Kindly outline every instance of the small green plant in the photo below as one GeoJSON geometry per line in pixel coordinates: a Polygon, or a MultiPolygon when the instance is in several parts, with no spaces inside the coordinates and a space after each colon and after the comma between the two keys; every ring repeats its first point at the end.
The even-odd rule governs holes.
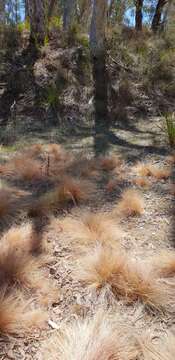
{"type": "Polygon", "coordinates": [[[171,113],[173,114],[167,114],[165,115],[166,127],[166,131],[168,136],[168,140],[171,147],[175,147],[175,113],[171,113]]]}
{"type": "Polygon", "coordinates": [[[55,16],[51,17],[51,18],[49,22],[49,30],[53,29],[52,28],[60,30],[62,25],[62,20],[60,16],[55,16]]]}
{"type": "Polygon", "coordinates": [[[30,30],[30,24],[28,19],[27,19],[24,21],[19,23],[17,27],[19,32],[21,33],[25,30],[31,31],[30,30]]]}

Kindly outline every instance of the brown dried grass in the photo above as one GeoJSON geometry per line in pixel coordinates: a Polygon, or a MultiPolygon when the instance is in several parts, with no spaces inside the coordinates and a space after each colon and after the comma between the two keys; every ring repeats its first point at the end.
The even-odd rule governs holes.
{"type": "Polygon", "coordinates": [[[36,328],[41,328],[45,327],[47,316],[45,312],[41,309],[29,310],[29,305],[30,307],[31,301],[27,302],[22,298],[20,293],[14,291],[11,293],[8,292],[6,288],[0,290],[0,334],[9,335],[22,335],[30,332],[36,328]]]}
{"type": "Polygon", "coordinates": [[[56,220],[55,227],[61,228],[61,236],[68,240],[69,242],[71,241],[73,245],[76,249],[83,250],[84,247],[91,245],[95,245],[95,243],[100,243],[104,245],[113,246],[117,246],[118,247],[123,236],[123,233],[120,228],[112,218],[106,213],[96,213],[84,212],[79,218],[67,217],[63,218],[60,222],[56,220]]]}
{"type": "Polygon", "coordinates": [[[113,170],[117,167],[121,167],[123,165],[123,161],[120,156],[114,155],[110,155],[112,156],[105,157],[101,157],[100,160],[100,165],[102,169],[103,170],[109,172],[107,171],[111,171],[113,170]]]}
{"type": "Polygon", "coordinates": [[[121,200],[118,203],[114,209],[113,212],[114,215],[123,216],[135,216],[142,215],[144,211],[144,202],[139,192],[133,189],[126,189],[122,194],[121,200]]]}
{"type": "Polygon", "coordinates": [[[62,360],[73,360],[77,359],[96,360],[136,360],[141,353],[140,347],[136,338],[131,331],[123,324],[116,319],[116,315],[111,316],[108,312],[100,311],[92,318],[88,318],[83,320],[77,320],[73,324],[68,325],[55,335],[45,342],[42,351],[43,360],[59,359],[62,360]]]}
{"type": "Polygon", "coordinates": [[[81,281],[89,286],[99,290],[107,285],[116,297],[124,299],[128,304],[136,301],[140,301],[148,307],[155,310],[162,311],[167,310],[165,311],[175,312],[175,303],[174,299],[175,293],[174,284],[168,283],[156,275],[152,267],[147,264],[128,258],[128,256],[120,251],[114,251],[114,249],[98,246],[97,246],[86,256],[82,257],[79,262],[79,266],[75,272],[75,276],[81,281]]]}

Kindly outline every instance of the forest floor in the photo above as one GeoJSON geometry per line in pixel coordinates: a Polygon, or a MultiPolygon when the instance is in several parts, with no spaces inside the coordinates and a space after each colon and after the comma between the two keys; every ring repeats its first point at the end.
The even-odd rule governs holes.
{"type": "MultiPolygon", "coordinates": [[[[132,187],[140,192],[144,200],[144,212],[140,216],[128,217],[121,219],[116,218],[116,224],[120,223],[123,234],[121,238],[121,246],[131,258],[137,258],[143,261],[165,249],[174,250],[175,243],[174,224],[174,197],[171,186],[173,182],[173,170],[170,177],[161,179],[149,178],[150,184],[145,188],[132,183],[136,177],[132,171],[134,165],[139,161],[150,163],[161,168],[173,166],[168,163],[168,157],[171,153],[168,149],[162,134],[160,118],[148,119],[140,119],[132,124],[122,126],[118,124],[113,128],[106,135],[110,153],[120,155],[124,161],[124,171],[114,176],[112,171],[100,172],[100,177],[93,180],[97,187],[95,195],[89,198],[87,203],[57,213],[49,217],[49,225],[44,230],[43,237],[48,244],[49,253],[52,257],[51,262],[46,266],[49,279],[53,280],[57,294],[54,303],[48,307],[49,320],[44,330],[36,330],[31,335],[17,337],[7,336],[0,336],[0,359],[27,359],[41,359],[41,345],[51,336],[66,323],[81,318],[94,314],[99,307],[110,308],[115,313],[119,313],[124,321],[139,331],[145,331],[150,328],[154,329],[155,334],[163,336],[169,328],[175,332],[174,315],[153,311],[149,311],[138,301],[128,305],[125,301],[116,299],[114,295],[109,298],[105,295],[105,290],[97,293],[76,279],[73,274],[79,255],[63,232],[61,223],[62,219],[72,213],[77,218],[86,210],[110,213],[119,200],[121,193],[125,188],[132,187]],[[115,178],[118,182],[109,192],[107,188],[108,180],[114,180],[115,185],[115,178]]],[[[76,160],[80,160],[82,156],[93,156],[94,148],[94,138],[89,130],[82,128],[76,136],[67,136],[62,138],[58,129],[54,128],[48,133],[35,133],[26,135],[10,147],[2,146],[0,150],[1,162],[3,163],[11,159],[16,151],[22,151],[27,146],[33,143],[62,143],[68,151],[75,154],[76,160]]],[[[17,181],[15,186],[23,190],[36,192],[36,184],[31,186],[17,181]]],[[[19,224],[27,221],[25,213],[18,219],[11,222],[19,224]]],[[[8,186],[12,180],[8,179],[8,186]]],[[[88,246],[85,253],[89,251],[88,246]]]]}

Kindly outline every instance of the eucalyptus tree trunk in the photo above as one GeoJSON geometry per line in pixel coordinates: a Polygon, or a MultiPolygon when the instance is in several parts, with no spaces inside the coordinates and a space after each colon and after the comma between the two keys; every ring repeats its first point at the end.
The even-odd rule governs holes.
{"type": "Polygon", "coordinates": [[[52,17],[54,9],[56,4],[56,0],[50,0],[50,2],[48,6],[48,19],[49,21],[51,17],[52,17]]]}
{"type": "Polygon", "coordinates": [[[37,46],[38,45],[43,45],[44,43],[47,32],[47,26],[46,9],[46,5],[45,0],[27,0],[30,23],[30,41],[37,46]]]}
{"type": "Polygon", "coordinates": [[[152,25],[151,27],[154,33],[155,31],[155,33],[159,30],[161,23],[161,19],[163,11],[163,9],[165,5],[167,2],[167,0],[158,0],[154,16],[153,15],[152,25]]]}
{"type": "Polygon", "coordinates": [[[171,17],[173,16],[173,12],[175,16],[175,1],[171,0],[168,0],[168,1],[165,7],[164,8],[162,22],[162,30],[165,30],[169,25],[169,21],[171,24],[171,17]]]}
{"type": "Polygon", "coordinates": [[[104,117],[106,117],[107,111],[107,87],[106,64],[106,56],[105,33],[105,29],[107,17],[107,2],[99,0],[94,0],[93,11],[90,32],[90,47],[93,66],[93,73],[95,92],[95,97],[96,113],[97,117],[99,117],[104,120],[104,117]]]}
{"type": "Polygon", "coordinates": [[[143,0],[136,0],[135,7],[136,5],[135,21],[135,27],[136,31],[141,31],[142,29],[142,20],[143,16],[142,12],[143,4],[143,0]]]}
{"type": "MultiPolygon", "coordinates": [[[[90,46],[92,63],[93,69],[94,91],[95,118],[96,139],[100,138],[99,137],[99,132],[102,136],[102,130],[103,126],[108,127],[107,110],[107,83],[106,60],[106,50],[105,31],[107,19],[107,1],[98,0],[94,0],[90,32],[90,46]]],[[[103,142],[103,150],[105,150],[105,145],[103,142]]]]}
{"type": "Polygon", "coordinates": [[[63,21],[63,27],[64,31],[67,31],[72,28],[71,27],[74,21],[76,14],[76,0],[64,0],[64,4],[63,21]]]}
{"type": "Polygon", "coordinates": [[[0,25],[4,24],[5,22],[5,0],[0,0],[0,25]]]}

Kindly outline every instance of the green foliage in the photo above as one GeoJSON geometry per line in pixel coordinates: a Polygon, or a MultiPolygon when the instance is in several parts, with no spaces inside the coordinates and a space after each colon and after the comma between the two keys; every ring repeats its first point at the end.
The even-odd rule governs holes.
{"type": "Polygon", "coordinates": [[[55,109],[58,107],[59,103],[59,92],[55,85],[51,85],[46,89],[45,90],[43,98],[43,103],[52,108],[55,109]]]}
{"type": "Polygon", "coordinates": [[[61,16],[52,16],[49,22],[49,30],[56,29],[56,30],[60,30],[62,26],[62,20],[61,16]]]}
{"type": "Polygon", "coordinates": [[[17,26],[18,31],[21,33],[25,30],[31,31],[30,30],[30,23],[28,19],[27,18],[24,22],[20,22],[17,26]]]}
{"type": "Polygon", "coordinates": [[[175,147],[175,114],[173,113],[171,114],[166,114],[165,117],[166,127],[165,125],[167,135],[168,137],[169,144],[171,147],[175,147]]]}

